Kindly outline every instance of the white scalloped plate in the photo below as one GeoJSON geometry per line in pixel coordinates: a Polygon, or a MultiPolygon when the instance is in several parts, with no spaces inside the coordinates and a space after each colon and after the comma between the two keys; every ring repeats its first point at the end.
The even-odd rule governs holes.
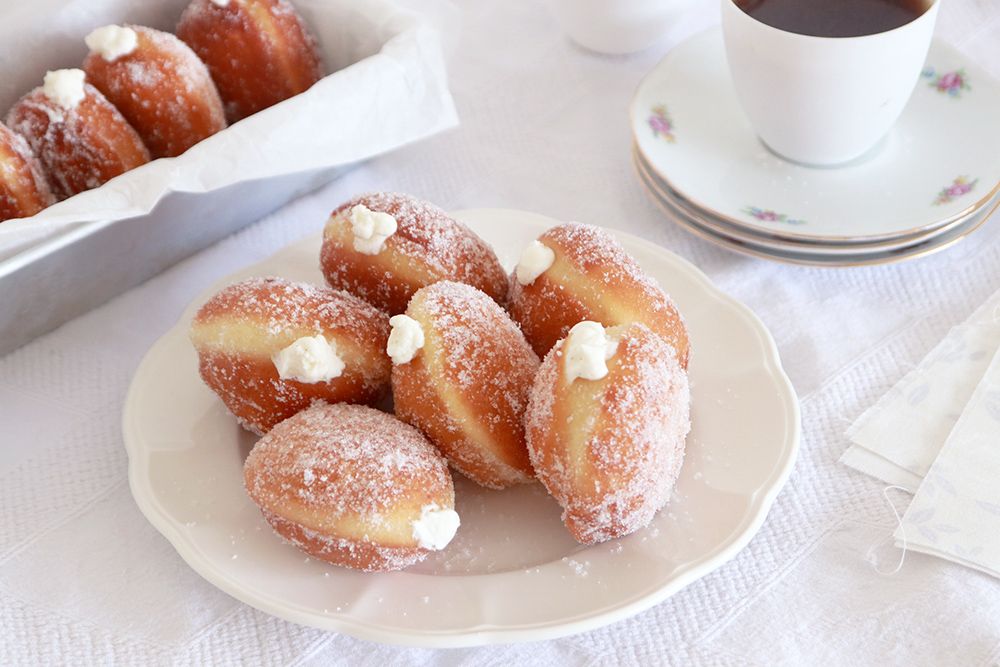
{"type": "MultiPolygon", "coordinates": [[[[561,525],[559,508],[538,483],[495,493],[475,486],[456,475],[457,506],[463,525],[450,547],[402,573],[364,574],[312,560],[274,535],[242,489],[242,462],[255,439],[240,429],[198,377],[196,356],[185,335],[194,310],[223,284],[254,275],[276,275],[322,283],[318,267],[319,234],[288,247],[272,257],[225,279],[192,304],[179,323],[152,347],[137,370],[125,402],[123,425],[132,494],[143,513],[199,574],[225,592],[254,607],[287,620],[376,641],[428,647],[450,647],[545,639],[585,631],[620,620],[653,606],[733,558],[760,528],[772,503],[792,469],[799,441],[800,417],[796,394],[783,371],[771,336],[753,312],[716,289],[698,269],[672,253],[630,235],[616,234],[627,250],[671,293],[687,320],[692,344],[693,429],[674,499],[645,530],[623,539],[589,548],[575,543],[561,525]]],[[[532,213],[484,208],[455,214],[495,246],[502,261],[511,267],[524,245],[557,221],[532,213]]]]}

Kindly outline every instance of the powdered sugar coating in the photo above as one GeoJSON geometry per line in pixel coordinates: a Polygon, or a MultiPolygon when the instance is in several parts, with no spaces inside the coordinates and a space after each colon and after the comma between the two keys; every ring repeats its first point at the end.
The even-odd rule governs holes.
{"type": "Polygon", "coordinates": [[[212,0],[193,0],[183,13],[177,27],[177,35],[193,49],[207,66],[224,102],[226,117],[232,123],[306,90],[323,76],[323,68],[315,39],[294,7],[286,0],[234,0],[221,4],[212,0]]]}
{"type": "Polygon", "coordinates": [[[522,285],[516,280],[511,281],[509,305],[512,316],[520,323],[528,340],[539,355],[543,355],[577,323],[583,320],[592,320],[610,326],[642,321],[673,346],[682,365],[686,368],[689,351],[687,332],[681,315],[663,289],[641,269],[638,264],[607,231],[595,226],[572,222],[550,228],[537,240],[556,252],[555,264],[528,285],[522,285]]]}
{"type": "Polygon", "coordinates": [[[149,153],[138,135],[116,108],[95,88],[88,83],[84,87],[86,97],[72,109],[63,109],[47,97],[41,88],[37,88],[19,100],[9,112],[6,122],[10,128],[24,137],[42,165],[48,178],[51,190],[56,197],[62,199],[82,191],[98,187],[112,178],[149,161],[149,153]]]}
{"type": "Polygon", "coordinates": [[[24,138],[0,122],[0,222],[14,218],[29,217],[55,202],[55,200],[41,166],[24,138]]]}
{"type": "Polygon", "coordinates": [[[382,319],[385,314],[364,301],[348,293],[321,286],[270,276],[249,278],[228,286],[203,305],[195,317],[195,322],[221,314],[232,314],[263,326],[268,335],[277,336],[299,327],[303,327],[321,331],[327,328],[347,328],[359,318],[367,320],[374,318],[382,319]]]}
{"type": "Polygon", "coordinates": [[[97,53],[91,53],[83,63],[89,79],[119,110],[140,135],[154,157],[167,157],[179,155],[196,143],[226,127],[221,99],[206,67],[189,47],[172,34],[140,26],[128,25],[137,35],[138,44],[135,49],[110,61],[97,53]]]}
{"type": "Polygon", "coordinates": [[[404,311],[409,300],[418,289],[442,280],[461,282],[480,289],[500,304],[504,303],[508,287],[508,279],[493,250],[466,226],[450,217],[445,211],[430,203],[405,194],[381,192],[361,195],[343,204],[334,211],[326,227],[321,255],[321,264],[325,278],[331,286],[349,291],[394,314],[404,311]],[[383,248],[377,256],[355,252],[349,216],[353,207],[358,205],[393,216],[397,224],[397,231],[386,240],[383,248]]]}
{"type": "Polygon", "coordinates": [[[495,489],[531,480],[532,472],[524,440],[523,416],[529,393],[539,362],[517,326],[496,303],[481,291],[461,283],[442,281],[418,291],[407,310],[408,315],[422,324],[426,340],[424,346],[409,364],[394,366],[392,378],[396,412],[404,420],[420,428],[444,453],[453,467],[480,484],[495,489]]]}
{"type": "Polygon", "coordinates": [[[387,315],[363,301],[345,292],[277,278],[252,278],[225,288],[202,306],[192,322],[191,337],[199,353],[199,368],[203,379],[219,396],[244,427],[256,433],[266,433],[273,425],[303,409],[316,400],[370,403],[382,398],[388,387],[391,365],[384,355],[389,328],[387,315]],[[318,335],[333,343],[345,366],[341,374],[326,381],[305,383],[294,379],[281,379],[273,361],[274,355],[300,338],[318,335]]]}
{"type": "Polygon", "coordinates": [[[673,348],[643,324],[635,323],[612,331],[619,336],[618,349],[609,364],[609,374],[604,379],[585,383],[567,383],[562,341],[556,344],[543,361],[533,387],[525,417],[528,447],[536,474],[564,509],[563,520],[576,539],[584,543],[597,543],[632,533],[648,524],[656,512],[666,505],[683,461],[685,439],[690,427],[690,393],[686,372],[678,365],[673,348]]]}
{"type": "Polygon", "coordinates": [[[419,520],[424,506],[435,505],[444,509],[454,509],[454,490],[446,462],[419,431],[384,413],[363,406],[318,404],[279,424],[258,442],[244,464],[246,490],[278,533],[311,555],[336,564],[369,571],[398,570],[422,559],[428,551],[419,547],[413,535],[413,523],[419,520]]]}

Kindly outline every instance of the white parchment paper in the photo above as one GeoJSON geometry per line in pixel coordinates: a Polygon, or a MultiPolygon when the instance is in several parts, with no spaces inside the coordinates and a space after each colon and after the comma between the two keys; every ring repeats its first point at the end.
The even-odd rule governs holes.
{"type": "MultiPolygon", "coordinates": [[[[436,32],[416,16],[382,0],[292,0],[318,39],[328,75],[308,91],[245,119],[203,141],[176,158],[159,159],[55,205],[30,218],[0,222],[0,261],[82,223],[130,218],[147,214],[167,192],[208,192],[242,181],[354,163],[456,125],[457,120],[436,32]]],[[[4,114],[21,96],[39,84],[46,70],[79,66],[87,52],[82,39],[92,28],[111,23],[134,23],[172,31],[188,0],[158,0],[144,3],[131,0],[39,0],[4,10],[0,26],[0,113],[4,114]]]]}

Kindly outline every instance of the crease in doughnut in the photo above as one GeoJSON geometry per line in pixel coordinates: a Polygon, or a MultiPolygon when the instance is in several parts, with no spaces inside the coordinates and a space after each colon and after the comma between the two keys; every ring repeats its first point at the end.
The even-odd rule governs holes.
{"type": "Polygon", "coordinates": [[[687,374],[681,367],[671,346],[641,322],[607,328],[608,339],[615,342],[613,353],[606,359],[607,373],[598,379],[575,378],[568,371],[567,339],[558,342],[543,360],[531,392],[525,419],[528,448],[535,473],[563,509],[563,521],[575,539],[588,545],[624,536],[646,526],[669,499],[684,458],[686,436],[690,428],[690,393],[687,374]]]}
{"type": "Polygon", "coordinates": [[[537,353],[542,356],[578,322],[591,319],[609,326],[637,321],[645,323],[675,348],[681,365],[686,368],[690,352],[686,328],[682,316],[664,290],[642,271],[637,262],[605,231],[595,226],[578,223],[566,223],[547,230],[536,241],[553,252],[547,267],[526,284],[517,279],[517,268],[512,276],[509,309],[537,353]]]}
{"type": "Polygon", "coordinates": [[[244,465],[245,490],[277,534],[311,556],[335,564],[367,571],[399,570],[423,559],[429,552],[446,548],[461,523],[454,509],[454,486],[445,460],[420,432],[392,416],[365,406],[318,403],[275,426],[252,450],[244,465]]]}
{"type": "Polygon", "coordinates": [[[539,363],[517,326],[494,300],[473,287],[455,282],[443,281],[417,291],[404,316],[419,326],[423,340],[421,347],[411,346],[401,358],[407,360],[393,365],[392,380],[395,409],[400,418],[422,430],[447,458],[452,467],[479,484],[491,488],[501,488],[531,481],[533,474],[524,439],[523,415],[531,385],[539,363]]]}
{"type": "MultiPolygon", "coordinates": [[[[492,438],[487,426],[483,423],[464,393],[453,385],[445,384],[438,387],[438,396],[445,406],[444,412],[452,418],[446,429],[457,436],[454,440],[465,440],[445,449],[451,453],[449,460],[456,470],[485,486],[499,488],[530,481],[532,476],[524,470],[525,466],[512,465],[505,460],[503,454],[492,438]],[[485,469],[490,470],[488,475],[480,471],[485,469]]],[[[428,373],[432,377],[439,377],[447,373],[446,362],[442,357],[444,345],[439,336],[431,331],[429,335],[431,342],[426,345],[428,352],[424,360],[428,373]]],[[[441,440],[453,440],[444,435],[441,440]]],[[[404,410],[408,415],[410,410],[404,410]]]]}
{"type": "Polygon", "coordinates": [[[333,402],[372,403],[380,399],[388,390],[391,368],[384,351],[389,332],[388,318],[378,309],[346,292],[275,278],[252,278],[229,286],[212,297],[198,312],[191,324],[190,337],[198,353],[200,375],[244,427],[259,435],[317,400],[333,402]],[[315,337],[321,337],[337,359],[310,356],[317,351],[306,344],[299,359],[288,361],[281,356],[315,337]],[[280,377],[283,363],[299,377],[280,377]]]}
{"type": "Polygon", "coordinates": [[[349,291],[394,315],[404,312],[410,299],[418,289],[442,280],[448,280],[468,284],[481,290],[503,306],[506,300],[508,279],[493,250],[467,227],[433,204],[403,194],[382,192],[361,195],[343,204],[334,211],[325,227],[321,258],[321,266],[327,283],[333,287],[349,291]],[[360,207],[371,214],[385,214],[393,218],[397,229],[384,236],[374,254],[358,251],[354,211],[360,207]]]}
{"type": "Polygon", "coordinates": [[[322,68],[315,39],[291,4],[285,0],[266,0],[248,1],[244,0],[244,4],[271,48],[273,62],[286,85],[288,96],[307,90],[311,86],[322,76],[322,68]]]}
{"type": "Polygon", "coordinates": [[[177,26],[177,35],[190,46],[206,64],[223,100],[228,121],[233,123],[306,90],[322,78],[323,68],[319,50],[315,38],[291,3],[284,0],[229,0],[223,3],[212,0],[193,0],[184,11],[177,26]]]}

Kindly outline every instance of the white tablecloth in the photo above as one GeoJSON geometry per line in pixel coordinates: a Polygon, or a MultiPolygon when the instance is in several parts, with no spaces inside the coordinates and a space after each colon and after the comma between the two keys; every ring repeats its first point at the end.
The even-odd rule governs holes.
{"type": "MultiPolygon", "coordinates": [[[[737,256],[696,239],[663,219],[630,170],[626,106],[640,78],[674,42],[718,20],[715,0],[706,0],[681,21],[663,43],[641,55],[614,58],[590,55],[569,44],[538,2],[468,1],[462,6],[413,2],[443,20],[450,30],[452,85],[463,123],[459,129],[373,162],[0,361],[0,664],[170,663],[191,664],[656,664],[833,664],[994,665],[1000,663],[1000,581],[951,563],[911,553],[899,573],[889,576],[900,554],[888,542],[894,523],[878,482],[839,465],[845,428],[1000,284],[1000,221],[994,221],[952,250],[911,264],[850,270],[796,268],[737,256]],[[512,207],[629,230],[685,256],[760,315],[774,334],[803,409],[803,445],[795,472],[758,536],[735,560],[662,604],[634,618],[591,633],[537,644],[436,651],[380,646],[279,621],[235,601],[196,576],[140,514],[129,495],[119,421],[126,386],[143,353],[207,284],[321,227],[330,208],[358,191],[400,189],[449,207],[512,207]]],[[[994,0],[944,0],[938,33],[1000,76],[1000,9],[994,0]]]]}

